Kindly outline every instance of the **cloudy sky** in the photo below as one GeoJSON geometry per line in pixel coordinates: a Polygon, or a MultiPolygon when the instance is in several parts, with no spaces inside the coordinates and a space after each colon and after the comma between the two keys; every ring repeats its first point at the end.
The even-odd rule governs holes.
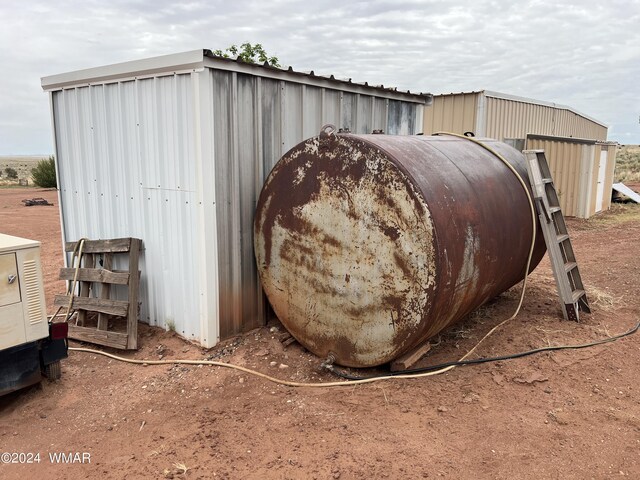
{"type": "Polygon", "coordinates": [[[269,54],[276,55],[284,66],[345,78],[435,94],[485,89],[566,104],[609,125],[609,140],[640,144],[640,0],[585,0],[572,2],[559,0],[459,0],[455,1],[403,0],[334,1],[250,0],[173,2],[162,0],[0,0],[0,67],[0,154],[45,154],[53,152],[48,99],[40,88],[40,77],[89,67],[202,48],[216,49],[245,42],[262,43],[269,54]]]}

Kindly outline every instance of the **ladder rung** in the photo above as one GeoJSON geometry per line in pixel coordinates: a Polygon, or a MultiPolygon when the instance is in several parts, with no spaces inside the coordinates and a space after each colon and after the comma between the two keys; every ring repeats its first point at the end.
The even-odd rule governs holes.
{"type": "Polygon", "coordinates": [[[585,295],[586,292],[584,290],[580,289],[572,292],[572,297],[573,303],[576,303],[581,297],[585,295]]]}
{"type": "Polygon", "coordinates": [[[541,221],[540,225],[543,231],[558,291],[564,305],[563,312],[564,319],[577,321],[579,317],[578,311],[590,312],[586,295],[577,263],[573,251],[558,197],[558,192],[554,183],[552,174],[543,151],[533,150],[525,150],[524,154],[527,162],[527,168],[532,189],[535,193],[536,201],[543,203],[538,205],[540,214],[546,221],[541,221]]]}

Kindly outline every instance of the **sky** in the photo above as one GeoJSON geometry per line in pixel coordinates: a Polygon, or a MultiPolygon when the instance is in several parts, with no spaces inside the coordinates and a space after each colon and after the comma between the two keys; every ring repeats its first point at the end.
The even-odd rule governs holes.
{"type": "Polygon", "coordinates": [[[246,42],[261,43],[269,54],[277,56],[283,66],[328,75],[418,92],[443,93],[490,90],[567,105],[609,126],[609,139],[625,144],[640,144],[640,0],[590,0],[572,1],[525,0],[459,0],[453,1],[401,0],[336,1],[244,0],[170,2],[165,0],[0,0],[0,155],[53,154],[49,100],[39,81],[44,76],[92,67],[203,48],[218,49],[246,42]]]}

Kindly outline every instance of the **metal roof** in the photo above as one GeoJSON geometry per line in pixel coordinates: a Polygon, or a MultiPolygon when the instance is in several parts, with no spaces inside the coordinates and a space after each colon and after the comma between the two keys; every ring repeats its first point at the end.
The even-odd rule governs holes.
{"type": "Polygon", "coordinates": [[[572,107],[556,103],[508,94],[487,90],[474,91],[442,94],[434,95],[435,96],[463,95],[468,94],[482,94],[486,97],[508,100],[518,102],[544,106],[569,111],[584,118],[604,127],[608,128],[608,125],[573,108],[572,107]]]}
{"type": "Polygon", "coordinates": [[[576,110],[570,106],[528,98],[491,91],[485,90],[483,92],[486,97],[489,97],[514,101],[518,102],[535,104],[570,111],[573,113],[600,125],[608,128],[608,125],[596,119],[576,110]]]}
{"type": "Polygon", "coordinates": [[[527,138],[543,140],[563,142],[564,143],[574,143],[579,144],[594,145],[598,143],[604,143],[602,142],[598,142],[597,140],[581,138],[561,136],[548,135],[538,134],[527,134],[527,138]]]}
{"type": "Polygon", "coordinates": [[[262,77],[278,79],[298,83],[336,89],[355,93],[374,94],[386,98],[430,105],[433,97],[430,93],[413,93],[408,90],[405,92],[393,87],[386,87],[382,85],[371,85],[367,82],[357,83],[349,79],[338,79],[333,75],[316,75],[314,71],[309,72],[295,71],[290,67],[283,69],[264,64],[247,63],[239,59],[230,59],[216,56],[208,49],[191,51],[102,66],[42,77],[41,84],[43,90],[50,91],[92,84],[111,83],[128,79],[134,79],[160,75],[200,71],[205,67],[250,74],[262,77]]]}

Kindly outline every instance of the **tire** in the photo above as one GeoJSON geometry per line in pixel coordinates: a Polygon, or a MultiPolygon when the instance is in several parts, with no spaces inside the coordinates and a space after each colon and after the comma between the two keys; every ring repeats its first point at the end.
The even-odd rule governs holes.
{"type": "Polygon", "coordinates": [[[61,378],[61,363],[59,360],[55,362],[45,366],[45,376],[51,381],[57,380],[61,378]]]}

